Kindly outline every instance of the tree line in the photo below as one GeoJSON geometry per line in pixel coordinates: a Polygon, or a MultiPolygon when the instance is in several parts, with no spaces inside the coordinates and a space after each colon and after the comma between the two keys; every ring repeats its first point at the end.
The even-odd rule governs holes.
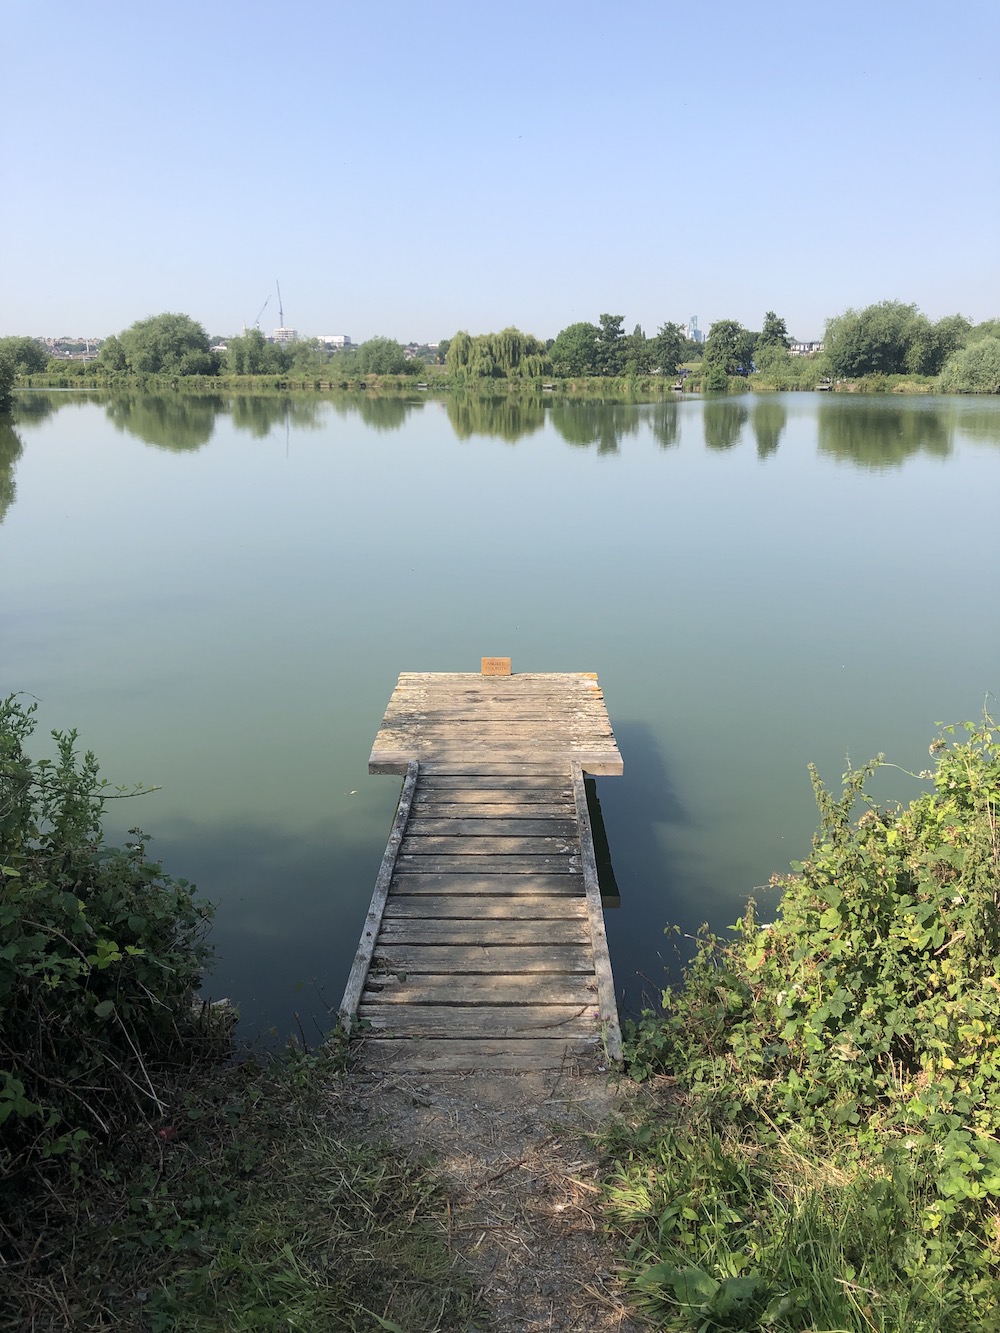
{"type": "MultiPolygon", "coordinates": [[[[448,379],[460,383],[554,378],[641,378],[690,372],[698,388],[724,391],[742,378],[772,389],[812,387],[823,377],[835,381],[894,375],[937,378],[943,392],[1000,393],[1000,318],[975,323],[959,313],[933,322],[914,305],[888,299],[859,310],[849,309],[826,322],[823,351],[808,357],[795,356],[785,320],[770,309],[756,331],[728,317],[714,322],[703,345],[688,339],[678,324],[666,321],[651,338],[637,325],[626,334],[624,315],[601,313],[596,323],[581,320],[562,329],[555,338],[544,340],[515,327],[474,335],[462,329],[438,345],[448,379]]],[[[427,362],[410,356],[400,343],[388,337],[374,337],[358,346],[332,350],[314,339],[276,345],[254,327],[214,349],[203,326],[187,315],[167,313],[141,320],[103,342],[95,367],[98,372],[143,376],[287,376],[304,379],[333,374],[347,378],[425,373],[427,362]]],[[[17,375],[67,370],[64,362],[51,363],[44,347],[31,337],[0,338],[0,408],[8,400],[17,375]]]]}

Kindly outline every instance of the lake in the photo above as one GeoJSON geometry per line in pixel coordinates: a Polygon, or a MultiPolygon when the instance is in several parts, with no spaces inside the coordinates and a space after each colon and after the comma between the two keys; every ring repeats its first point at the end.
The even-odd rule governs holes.
{"type": "Polygon", "coordinates": [[[977,718],[1000,685],[999,399],[769,395],[628,405],[558,399],[221,397],[22,393],[0,435],[0,688],[38,697],[43,731],[76,726],[112,782],[156,784],[157,793],[108,806],[109,839],[140,823],[170,873],[192,879],[217,906],[215,967],[206,990],[238,1002],[247,1034],[292,1032],[297,1013],[309,1039],[327,1029],[347,977],[398,795],[399,779],[367,776],[367,756],[399,671],[478,671],[481,655],[512,656],[514,670],[598,672],[626,772],[597,782],[622,906],[607,913],[612,962],[626,1012],[658,993],[677,948],[663,927],[732,923],[751,894],[773,912],[770,878],[807,853],[817,820],[806,764],[836,785],[847,764],[884,752],[893,763],[874,783],[880,798],[910,799],[938,724],[977,718]]]}

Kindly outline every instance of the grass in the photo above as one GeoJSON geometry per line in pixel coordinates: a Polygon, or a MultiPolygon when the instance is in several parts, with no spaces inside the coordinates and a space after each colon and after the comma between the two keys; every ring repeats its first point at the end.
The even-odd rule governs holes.
{"type": "Polygon", "coordinates": [[[262,1330],[380,1330],[429,1333],[467,1327],[474,1302],[471,1286],[449,1251],[442,1222],[445,1205],[427,1168],[370,1139],[350,1110],[343,1060],[336,1055],[290,1055],[266,1067],[251,1060],[227,1068],[207,1067],[170,1095],[171,1109],[161,1125],[104,1149],[82,1181],[66,1182],[7,1220],[2,1237],[4,1263],[0,1271],[0,1330],[147,1330],[152,1333],[258,1333],[262,1330]]]}
{"type": "Polygon", "coordinates": [[[602,1143],[611,1164],[605,1191],[605,1214],[626,1245],[626,1267],[638,1305],[665,1333],[684,1330],[842,1330],[852,1333],[963,1333],[1000,1327],[975,1292],[952,1281],[952,1271],[963,1250],[960,1234],[929,1263],[920,1239],[925,1175],[919,1157],[897,1161],[892,1171],[865,1159],[838,1161],[824,1154],[822,1144],[773,1132],[757,1133],[717,1127],[693,1105],[680,1100],[671,1108],[612,1129],[602,1143]]]}

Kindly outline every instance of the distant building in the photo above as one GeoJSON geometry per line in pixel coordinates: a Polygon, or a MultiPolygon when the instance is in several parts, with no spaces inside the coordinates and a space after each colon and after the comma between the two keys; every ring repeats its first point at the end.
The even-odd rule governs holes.
{"type": "Polygon", "coordinates": [[[298,340],[298,334],[297,330],[290,328],[277,328],[273,330],[272,341],[275,343],[284,345],[298,340]]]}
{"type": "Polygon", "coordinates": [[[792,341],[789,349],[790,355],[800,356],[817,354],[823,351],[825,346],[823,340],[817,341],[792,341]]]}
{"type": "Polygon", "coordinates": [[[705,340],[705,334],[698,328],[698,316],[692,315],[687,324],[681,325],[681,332],[685,338],[697,344],[702,344],[705,340]]]}
{"type": "Polygon", "coordinates": [[[345,334],[338,334],[336,335],[322,335],[318,336],[317,341],[329,347],[340,349],[349,348],[352,344],[350,336],[345,334]]]}

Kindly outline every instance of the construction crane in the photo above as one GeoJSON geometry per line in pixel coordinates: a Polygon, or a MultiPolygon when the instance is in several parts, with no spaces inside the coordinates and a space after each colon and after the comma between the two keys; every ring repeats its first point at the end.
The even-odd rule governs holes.
{"type": "Polygon", "coordinates": [[[283,309],[280,290],[280,285],[276,278],[276,284],[279,306],[279,325],[281,328],[285,328],[284,321],[283,309]]]}
{"type": "MultiPolygon", "coordinates": [[[[252,326],[250,327],[259,329],[260,325],[260,320],[271,298],[268,296],[260,310],[252,326]]],[[[243,330],[245,336],[247,329],[247,325],[244,323],[243,330]]]]}

